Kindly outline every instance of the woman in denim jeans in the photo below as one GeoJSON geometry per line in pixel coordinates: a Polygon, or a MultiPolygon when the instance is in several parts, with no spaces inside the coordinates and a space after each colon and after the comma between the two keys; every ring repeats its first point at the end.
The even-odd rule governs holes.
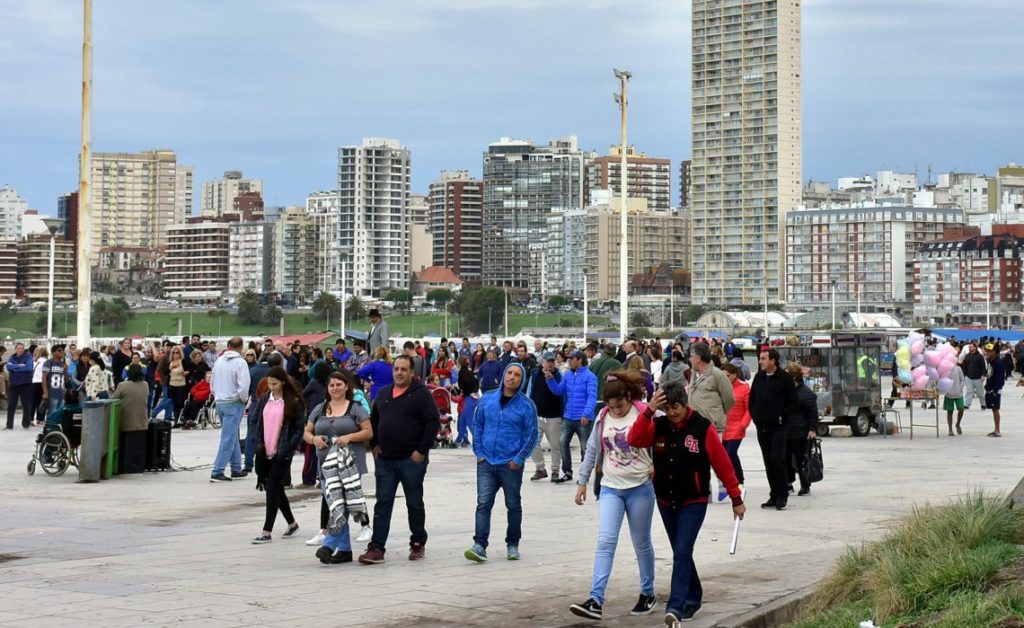
{"type": "Polygon", "coordinates": [[[591,619],[601,619],[607,584],[624,515],[628,520],[630,533],[640,572],[640,595],[631,615],[645,615],[653,611],[657,601],[654,590],[654,551],[651,539],[652,518],[655,506],[655,494],[651,479],[651,457],[648,449],[631,447],[627,442],[627,435],[632,425],[646,408],[643,401],[646,397],[643,375],[636,371],[616,370],[607,374],[602,392],[605,407],[600,413],[587,444],[586,454],[579,471],[576,504],[585,504],[588,477],[597,464],[603,472],[602,487],[599,502],[599,528],[590,595],[583,603],[570,605],[572,614],[591,619]]]}

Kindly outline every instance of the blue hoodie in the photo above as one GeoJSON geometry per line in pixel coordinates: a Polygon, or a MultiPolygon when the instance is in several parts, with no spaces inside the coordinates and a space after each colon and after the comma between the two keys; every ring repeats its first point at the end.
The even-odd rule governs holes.
{"type": "Polygon", "coordinates": [[[502,382],[509,369],[517,368],[523,371],[523,378],[517,393],[502,406],[503,385],[497,389],[484,394],[475,413],[473,449],[477,459],[483,459],[494,465],[502,465],[514,461],[521,469],[537,444],[539,433],[536,406],[524,393],[527,378],[524,368],[519,363],[510,363],[502,374],[502,382]]]}
{"type": "Polygon", "coordinates": [[[577,369],[567,371],[561,381],[554,379],[546,381],[551,392],[557,395],[562,395],[565,400],[565,408],[563,418],[572,421],[580,421],[583,417],[593,422],[597,398],[597,390],[598,384],[596,375],[583,365],[577,369]]]}

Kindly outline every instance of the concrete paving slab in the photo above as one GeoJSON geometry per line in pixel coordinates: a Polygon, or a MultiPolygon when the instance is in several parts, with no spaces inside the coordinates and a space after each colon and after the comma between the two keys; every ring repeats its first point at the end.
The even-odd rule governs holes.
{"type": "MultiPolygon", "coordinates": [[[[225,484],[209,484],[209,467],[122,477],[95,484],[77,484],[73,468],[63,477],[27,476],[23,469],[31,454],[34,431],[0,431],[0,470],[4,525],[0,534],[0,602],[0,625],[62,625],[72,619],[111,626],[174,626],[309,625],[310,617],[322,617],[325,605],[338,603],[334,625],[492,626],[498,624],[552,626],[593,625],[567,613],[568,604],[584,600],[589,589],[597,525],[594,499],[582,508],[573,504],[574,486],[525,482],[522,562],[504,561],[504,516],[499,499],[492,519],[492,560],[486,565],[470,564],[461,553],[471,543],[475,494],[473,456],[468,450],[433,451],[426,486],[428,544],[425,562],[406,561],[408,533],[402,499],[396,505],[385,566],[321,565],[302,541],[315,532],[320,511],[315,491],[290,491],[302,538],[257,547],[250,544],[263,519],[263,495],[255,491],[252,478],[225,484]]],[[[912,442],[908,434],[824,440],[825,478],[808,497],[793,497],[786,512],[760,510],[767,488],[753,431],[740,449],[747,477],[749,515],[742,527],[738,554],[728,556],[731,518],[728,505],[711,504],[695,553],[706,594],[704,611],[691,626],[711,626],[819,580],[846,545],[878,538],[915,503],[940,502],[977,488],[1009,491],[1024,473],[1019,453],[1024,436],[1013,428],[1024,424],[1024,401],[1010,396],[1005,400],[1003,439],[986,438],[991,414],[969,410],[963,437],[932,437],[920,429],[912,442]]],[[[602,626],[647,626],[660,624],[663,606],[652,616],[636,618],[627,615],[637,595],[638,578],[627,530],[622,531],[602,626]]],[[[174,459],[194,467],[209,464],[217,444],[216,431],[174,433],[174,459]]],[[[661,599],[667,598],[671,563],[667,540],[657,516],[652,526],[656,556],[656,588],[661,599]]]]}

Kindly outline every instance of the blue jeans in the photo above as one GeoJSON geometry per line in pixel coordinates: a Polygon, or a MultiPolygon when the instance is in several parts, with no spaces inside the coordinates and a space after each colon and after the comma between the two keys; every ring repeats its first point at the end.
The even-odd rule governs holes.
{"type": "Polygon", "coordinates": [[[427,539],[425,527],[425,508],[423,498],[423,486],[425,475],[429,462],[429,456],[422,463],[416,463],[410,458],[388,459],[378,457],[375,461],[376,499],[373,516],[373,534],[369,546],[384,551],[389,533],[395,497],[399,483],[402,487],[408,511],[408,520],[411,533],[410,543],[425,544],[427,539]]]}
{"type": "Polygon", "coordinates": [[[161,396],[159,402],[153,408],[150,417],[155,418],[161,411],[165,411],[164,420],[171,421],[175,420],[173,402],[169,394],[167,385],[161,385],[161,396]]]}
{"type": "Polygon", "coordinates": [[[603,604],[605,599],[605,591],[612,566],[624,514],[628,520],[630,534],[639,567],[641,594],[654,595],[654,551],[651,539],[651,530],[655,499],[653,483],[649,480],[643,484],[626,490],[603,487],[602,498],[598,501],[599,521],[598,539],[595,555],[592,586],[590,597],[603,604]]]}
{"type": "Polygon", "coordinates": [[[233,474],[239,474],[242,470],[242,463],[239,439],[239,429],[244,407],[241,402],[234,401],[232,402],[217,402],[216,407],[222,423],[219,446],[213,466],[212,475],[223,474],[229,463],[233,474]]]}
{"type": "Polygon", "coordinates": [[[479,400],[467,395],[464,402],[463,410],[458,419],[458,432],[456,442],[460,444],[468,442],[468,435],[472,433],[474,416],[479,400]]]}
{"type": "Polygon", "coordinates": [[[518,547],[521,536],[522,510],[521,489],[524,470],[520,467],[513,471],[507,464],[493,465],[485,460],[477,464],[477,504],[475,516],[475,528],[474,541],[486,550],[490,531],[492,510],[499,487],[504,495],[505,505],[508,511],[508,523],[505,541],[506,545],[518,547]]]}
{"type": "Polygon", "coordinates": [[[581,462],[585,454],[588,440],[589,440],[593,424],[591,421],[585,427],[580,420],[563,419],[561,423],[561,432],[560,439],[562,471],[567,474],[572,473],[572,463],[570,445],[573,435],[578,436],[581,450],[581,462]]]}
{"type": "Polygon", "coordinates": [[[666,607],[666,611],[682,612],[686,606],[700,606],[702,602],[702,588],[693,558],[693,549],[706,514],[707,504],[703,503],[676,508],[659,505],[659,509],[673,552],[673,564],[670,594],[666,607]]]}
{"type": "MultiPolygon", "coordinates": [[[[351,552],[352,550],[348,517],[346,516],[339,534],[331,534],[329,528],[325,535],[324,546],[332,550],[338,550],[351,552]]],[[[326,480],[321,479],[321,490],[326,493],[326,480]]]]}

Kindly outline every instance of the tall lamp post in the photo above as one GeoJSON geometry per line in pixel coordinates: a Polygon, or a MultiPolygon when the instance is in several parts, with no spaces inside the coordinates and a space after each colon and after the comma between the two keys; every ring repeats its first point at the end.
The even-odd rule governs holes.
{"type": "Polygon", "coordinates": [[[92,0],[83,0],[82,88],[81,143],[79,162],[78,230],[77,239],[79,250],[77,279],[78,283],[77,300],[77,341],[79,347],[88,347],[90,343],[92,243],[92,212],[91,208],[92,180],[92,135],[91,131],[92,111],[92,0]]]}
{"type": "Polygon", "coordinates": [[[837,281],[836,279],[832,279],[830,283],[831,285],[831,329],[834,331],[836,328],[836,310],[835,297],[837,281]]]}
{"type": "Polygon", "coordinates": [[[52,348],[53,340],[54,278],[55,280],[55,242],[57,233],[65,223],[64,219],[51,217],[43,218],[43,222],[49,231],[50,236],[48,289],[47,328],[47,342],[48,348],[52,348]]]}
{"type": "Polygon", "coordinates": [[[581,269],[583,277],[583,289],[582,293],[583,301],[583,345],[587,346],[588,326],[588,284],[589,266],[582,266],[581,269]]]}
{"type": "Polygon", "coordinates": [[[613,69],[615,76],[620,82],[620,93],[614,96],[619,105],[621,113],[620,179],[621,197],[620,240],[621,244],[620,253],[620,342],[625,340],[627,336],[628,322],[627,248],[627,159],[626,155],[627,145],[627,118],[628,108],[627,85],[632,75],[629,71],[613,69]]]}
{"type": "Polygon", "coordinates": [[[347,254],[343,252],[339,254],[340,266],[340,296],[341,300],[340,317],[340,334],[343,339],[345,338],[346,312],[346,300],[345,296],[346,280],[345,265],[347,254]]]}

